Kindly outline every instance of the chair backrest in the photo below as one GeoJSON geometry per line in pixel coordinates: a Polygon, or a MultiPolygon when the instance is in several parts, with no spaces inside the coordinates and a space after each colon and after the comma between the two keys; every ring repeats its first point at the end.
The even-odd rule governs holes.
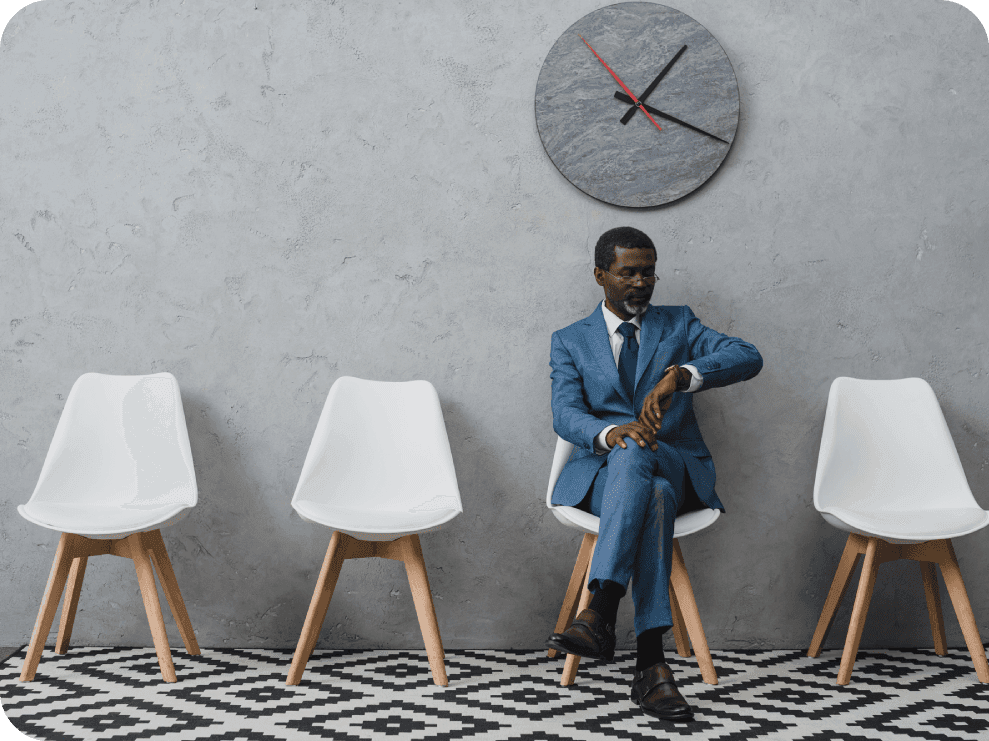
{"type": "Polygon", "coordinates": [[[337,379],[331,387],[318,422],[292,501],[312,501],[355,510],[377,509],[397,511],[463,510],[448,438],[437,393],[429,381],[381,382],[343,376],[337,379]]]}
{"type": "Polygon", "coordinates": [[[551,501],[554,487],[564,466],[568,460],[575,445],[558,436],[546,495],[546,506],[552,509],[554,506],[551,501]]]}
{"type": "Polygon", "coordinates": [[[892,380],[867,380],[839,377],[831,385],[823,429],[814,489],[814,505],[821,512],[832,506],[874,509],[932,510],[952,506],[977,506],[968,484],[944,417],[930,385],[920,378],[892,380]]]}
{"type": "Polygon", "coordinates": [[[198,493],[188,434],[178,384],[169,372],[134,377],[87,373],[76,380],[68,396],[31,501],[140,507],[156,507],[179,504],[191,507],[196,505],[198,493]]]}

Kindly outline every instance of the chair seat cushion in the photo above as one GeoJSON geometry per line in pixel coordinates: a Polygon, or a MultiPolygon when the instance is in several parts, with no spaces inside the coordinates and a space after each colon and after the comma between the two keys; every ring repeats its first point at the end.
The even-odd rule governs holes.
{"type": "Polygon", "coordinates": [[[882,538],[891,542],[919,542],[956,537],[970,533],[989,525],[989,513],[978,507],[894,511],[883,509],[829,507],[821,512],[829,523],[843,530],[882,538]]]}
{"type": "MultiPolygon", "coordinates": [[[[600,522],[597,516],[575,507],[563,506],[551,506],[551,510],[556,518],[562,523],[568,526],[594,535],[598,535],[600,522]]],[[[679,538],[700,531],[711,525],[721,514],[720,510],[704,509],[687,512],[677,516],[674,526],[674,537],[679,538]]]]}
{"type": "Polygon", "coordinates": [[[375,535],[392,534],[397,537],[406,534],[419,533],[435,529],[458,515],[460,510],[448,508],[423,511],[379,510],[353,509],[307,501],[294,501],[293,506],[302,518],[352,535],[359,538],[364,534],[375,535]]]}
{"type": "Polygon", "coordinates": [[[53,530],[95,538],[109,539],[123,537],[132,533],[158,529],[174,524],[184,518],[192,508],[188,505],[172,504],[163,506],[74,504],[30,501],[26,504],[18,506],[18,512],[29,521],[53,530]]]}

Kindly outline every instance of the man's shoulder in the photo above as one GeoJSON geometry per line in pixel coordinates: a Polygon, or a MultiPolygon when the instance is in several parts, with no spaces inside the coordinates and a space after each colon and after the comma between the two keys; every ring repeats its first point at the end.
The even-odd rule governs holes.
{"type": "Polygon", "coordinates": [[[576,336],[587,331],[588,327],[593,326],[594,320],[599,319],[603,324],[603,317],[601,313],[600,303],[590,315],[578,320],[563,328],[553,332],[553,337],[567,338],[576,336]]]}

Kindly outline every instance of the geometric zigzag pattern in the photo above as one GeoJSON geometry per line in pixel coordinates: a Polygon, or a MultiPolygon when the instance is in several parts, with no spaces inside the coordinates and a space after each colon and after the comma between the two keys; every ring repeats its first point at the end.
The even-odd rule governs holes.
{"type": "Polygon", "coordinates": [[[33,682],[17,682],[25,649],[0,664],[0,704],[13,725],[28,737],[53,741],[165,739],[171,741],[265,741],[331,739],[335,741],[569,741],[573,740],[687,738],[692,740],[879,741],[902,740],[956,741],[989,739],[989,686],[978,683],[967,650],[952,648],[944,658],[928,650],[859,651],[850,685],[836,686],[840,650],[825,651],[819,659],[809,659],[803,651],[711,651],[719,678],[718,686],[702,684],[695,660],[667,653],[681,690],[695,710],[694,722],[675,725],[647,717],[628,699],[635,653],[618,651],[612,664],[583,659],[574,686],[559,686],[562,658],[548,659],[544,651],[446,650],[449,687],[434,686],[425,651],[316,650],[298,687],[285,685],[292,649],[203,649],[201,656],[188,656],[181,648],[172,651],[179,682],[163,683],[153,648],[78,647],[61,657],[46,649],[33,682]]]}

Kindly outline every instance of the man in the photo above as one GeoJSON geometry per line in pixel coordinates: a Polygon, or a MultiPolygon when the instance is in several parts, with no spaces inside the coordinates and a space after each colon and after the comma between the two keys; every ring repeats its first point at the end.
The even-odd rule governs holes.
{"type": "Polygon", "coordinates": [[[651,306],[649,302],[656,282],[657,252],[647,234],[628,226],[605,231],[596,244],[594,277],[604,291],[604,300],[589,317],[553,334],[551,352],[552,406],[555,432],[576,446],[554,487],[553,504],[579,507],[600,517],[599,535],[589,574],[591,601],[563,634],[553,634],[546,643],[551,648],[589,658],[614,659],[617,606],[631,578],[638,652],[631,697],[646,713],[667,720],[690,720],[693,712],[676,687],[662,648],[662,635],[673,625],[668,593],[674,522],[678,510],[704,507],[724,509],[714,489],[715,470],[692,409],[692,393],[747,380],[762,369],[762,357],[753,345],[703,326],[687,306],[651,306]]]}

